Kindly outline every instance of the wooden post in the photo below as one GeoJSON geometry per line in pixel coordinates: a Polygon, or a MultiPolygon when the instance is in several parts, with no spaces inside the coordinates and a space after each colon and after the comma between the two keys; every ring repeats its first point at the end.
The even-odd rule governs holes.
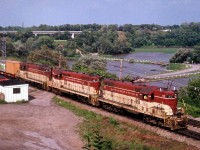
{"type": "Polygon", "coordinates": [[[120,61],[120,67],[119,80],[121,80],[122,76],[122,69],[123,65],[122,67],[123,63],[122,61],[124,60],[122,58],[120,61]]]}
{"type": "Polygon", "coordinates": [[[60,53],[59,58],[59,69],[61,69],[61,61],[62,63],[61,56],[61,52],[59,50],[59,55],[60,53]]]}

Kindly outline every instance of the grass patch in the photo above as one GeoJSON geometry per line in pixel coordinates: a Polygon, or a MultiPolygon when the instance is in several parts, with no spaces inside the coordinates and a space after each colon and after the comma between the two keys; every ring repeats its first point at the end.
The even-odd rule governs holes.
{"type": "Polygon", "coordinates": [[[168,139],[161,137],[149,131],[144,130],[130,124],[125,123],[115,119],[116,118],[110,117],[105,117],[88,110],[82,109],[77,106],[76,106],[69,102],[64,101],[56,97],[53,98],[54,102],[60,106],[61,106],[72,111],[76,115],[84,118],[82,123],[80,125],[80,135],[86,140],[84,141],[88,141],[86,145],[85,144],[85,149],[89,149],[89,150],[93,149],[110,150],[133,150],[137,149],[141,150],[164,149],[184,149],[186,145],[182,143],[177,142],[168,140],[168,139]]]}
{"type": "Polygon", "coordinates": [[[171,63],[165,68],[168,70],[173,70],[174,71],[187,69],[188,68],[185,64],[171,63]]]}
{"type": "Polygon", "coordinates": [[[135,48],[135,52],[157,52],[170,53],[168,54],[173,53],[174,53],[180,48],[163,48],[149,47],[145,47],[143,48],[135,48]]]}

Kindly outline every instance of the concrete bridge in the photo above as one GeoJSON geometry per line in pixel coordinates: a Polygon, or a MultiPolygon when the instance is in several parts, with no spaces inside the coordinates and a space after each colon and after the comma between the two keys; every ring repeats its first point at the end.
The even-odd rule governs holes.
{"type": "MultiPolygon", "coordinates": [[[[75,35],[81,34],[83,32],[81,31],[32,31],[32,32],[35,36],[40,35],[50,35],[58,33],[64,34],[65,32],[69,32],[71,34],[71,38],[74,39],[75,35]]],[[[4,34],[11,33],[15,34],[18,32],[16,31],[0,31],[0,34],[4,34]]]]}
{"type": "Polygon", "coordinates": [[[11,33],[16,34],[18,32],[16,31],[0,31],[0,34],[4,34],[11,33]]]}
{"type": "Polygon", "coordinates": [[[32,31],[32,32],[35,36],[40,35],[50,35],[58,33],[64,34],[65,32],[69,32],[71,34],[71,38],[74,39],[75,35],[81,34],[83,32],[81,31],[32,31]]]}

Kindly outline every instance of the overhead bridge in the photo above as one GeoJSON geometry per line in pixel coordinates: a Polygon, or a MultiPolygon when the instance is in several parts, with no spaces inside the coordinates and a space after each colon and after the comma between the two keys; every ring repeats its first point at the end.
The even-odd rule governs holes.
{"type": "Polygon", "coordinates": [[[40,35],[50,35],[58,33],[65,34],[63,33],[67,32],[71,34],[71,38],[74,39],[75,35],[81,34],[83,32],[81,31],[32,31],[32,32],[35,36],[40,35]]]}
{"type": "MultiPolygon", "coordinates": [[[[63,33],[67,32],[71,34],[71,38],[74,39],[75,35],[81,34],[83,32],[81,31],[32,31],[32,32],[35,36],[40,35],[52,35],[58,33],[65,34],[63,33]]],[[[0,34],[14,33],[14,34],[18,32],[16,31],[0,31],[0,34]]]]}

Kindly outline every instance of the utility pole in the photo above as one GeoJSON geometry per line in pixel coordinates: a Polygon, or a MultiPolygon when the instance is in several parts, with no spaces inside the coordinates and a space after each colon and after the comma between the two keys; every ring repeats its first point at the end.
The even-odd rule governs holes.
{"type": "Polygon", "coordinates": [[[123,59],[120,59],[120,67],[119,80],[123,79],[122,78],[122,69],[123,65],[122,67],[123,63],[123,59]]]}
{"type": "Polygon", "coordinates": [[[60,53],[59,58],[59,69],[61,69],[61,62],[62,62],[61,58],[62,54],[61,56],[61,51],[59,51],[59,55],[60,53]]]}
{"type": "Polygon", "coordinates": [[[5,59],[6,59],[6,37],[3,35],[6,33],[3,33],[2,42],[2,50],[1,48],[2,54],[2,58],[5,59]]]}
{"type": "Polygon", "coordinates": [[[64,46],[63,45],[59,45],[58,47],[59,57],[59,61],[58,59],[59,64],[58,68],[59,67],[60,70],[62,66],[62,51],[64,50],[64,46]]]}

